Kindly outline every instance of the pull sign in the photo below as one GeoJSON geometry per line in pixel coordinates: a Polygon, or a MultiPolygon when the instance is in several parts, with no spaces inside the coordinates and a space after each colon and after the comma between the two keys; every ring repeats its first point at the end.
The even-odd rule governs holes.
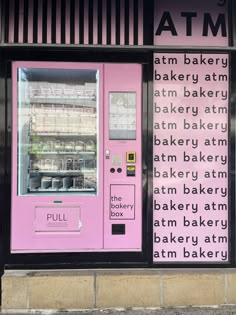
{"type": "Polygon", "coordinates": [[[35,232],[80,232],[82,226],[81,219],[80,206],[52,206],[35,206],[35,232]]]}

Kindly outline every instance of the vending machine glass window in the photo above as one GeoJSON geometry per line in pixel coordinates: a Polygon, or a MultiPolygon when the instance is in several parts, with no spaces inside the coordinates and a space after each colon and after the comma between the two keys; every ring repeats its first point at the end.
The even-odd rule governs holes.
{"type": "Polygon", "coordinates": [[[97,161],[98,151],[98,77],[98,70],[94,69],[18,68],[18,149],[18,195],[25,195],[59,193],[73,193],[97,195],[98,189],[98,165],[97,161]]]}

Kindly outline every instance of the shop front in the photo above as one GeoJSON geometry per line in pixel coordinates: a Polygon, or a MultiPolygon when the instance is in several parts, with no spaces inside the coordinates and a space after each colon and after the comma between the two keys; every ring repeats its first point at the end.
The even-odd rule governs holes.
{"type": "Polygon", "coordinates": [[[1,149],[0,156],[2,193],[1,232],[2,309],[69,309],[111,307],[153,307],[183,305],[235,304],[235,182],[235,62],[235,21],[233,1],[212,0],[207,2],[181,0],[181,4],[168,0],[143,1],[105,0],[34,0],[1,1],[1,7],[0,81],[1,91],[1,149]]]}

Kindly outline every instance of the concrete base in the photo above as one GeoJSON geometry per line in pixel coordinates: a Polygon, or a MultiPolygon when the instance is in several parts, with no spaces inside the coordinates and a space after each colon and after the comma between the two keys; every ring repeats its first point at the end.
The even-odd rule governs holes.
{"type": "Polygon", "coordinates": [[[236,304],[236,269],[164,269],[160,270],[146,269],[135,269],[133,270],[61,270],[39,271],[5,271],[2,280],[2,311],[46,309],[57,310],[72,310],[102,308],[156,307],[193,306],[206,306],[215,305],[236,304]]]}

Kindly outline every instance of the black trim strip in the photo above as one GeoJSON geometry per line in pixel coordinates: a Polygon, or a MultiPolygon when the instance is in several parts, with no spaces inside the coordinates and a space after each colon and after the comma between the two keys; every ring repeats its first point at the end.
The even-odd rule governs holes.
{"type": "Polygon", "coordinates": [[[138,16],[139,10],[138,5],[139,7],[139,3],[138,1],[134,1],[134,12],[133,17],[134,15],[134,22],[133,20],[134,26],[134,45],[138,45],[138,35],[139,37],[138,30],[138,16]]]}
{"type": "Polygon", "coordinates": [[[5,14],[2,15],[5,17],[5,27],[4,38],[4,42],[7,42],[8,44],[9,40],[9,2],[8,1],[4,2],[5,4],[5,14]]]}
{"type": "Polygon", "coordinates": [[[70,18],[71,16],[70,23],[70,43],[73,44],[75,43],[75,15],[74,16],[75,8],[75,0],[70,0],[70,18]]]}
{"type": "Polygon", "coordinates": [[[65,24],[66,20],[64,19],[66,19],[65,14],[65,7],[66,9],[65,1],[67,0],[61,0],[61,44],[65,44],[65,24]]]}
{"type": "Polygon", "coordinates": [[[102,11],[103,13],[102,4],[102,0],[98,0],[98,44],[100,44],[101,46],[102,42],[102,11]]]}
{"type": "Polygon", "coordinates": [[[52,32],[52,43],[54,43],[55,45],[56,41],[56,11],[57,3],[56,3],[57,1],[56,0],[52,0],[52,18],[51,16],[52,20],[51,30],[52,32]]]}
{"type": "Polygon", "coordinates": [[[115,12],[116,18],[116,45],[119,45],[120,43],[120,17],[119,19],[120,15],[120,0],[117,0],[116,3],[116,14],[115,12]]]}
{"type": "Polygon", "coordinates": [[[18,33],[19,17],[19,1],[15,1],[14,19],[14,42],[18,42],[18,33]]]}
{"type": "Polygon", "coordinates": [[[79,26],[80,40],[80,44],[83,44],[84,42],[84,0],[80,0],[79,7],[80,5],[79,12],[79,26]]]}
{"type": "Polygon", "coordinates": [[[125,20],[125,45],[129,45],[129,1],[127,1],[125,0],[125,6],[124,4],[125,8],[124,7],[125,12],[124,13],[125,17],[124,22],[125,20]]]}
{"type": "Polygon", "coordinates": [[[106,16],[107,24],[107,44],[110,45],[111,43],[111,1],[109,0],[107,0],[107,8],[106,12],[107,18],[106,16]]]}
{"type": "Polygon", "coordinates": [[[33,9],[33,43],[37,43],[37,39],[38,25],[38,0],[34,0],[33,9]]]}
{"type": "MultiPolygon", "coordinates": [[[[71,44],[69,47],[71,49],[75,48],[76,49],[91,49],[115,50],[119,51],[123,50],[125,51],[129,50],[138,51],[143,51],[147,52],[150,51],[155,52],[165,51],[170,52],[174,50],[181,52],[185,52],[186,50],[197,51],[214,51],[215,53],[220,52],[236,51],[236,47],[224,46],[168,46],[146,45],[101,45],[87,44],[89,45],[82,44],[76,45],[78,44],[71,44]]],[[[13,43],[0,43],[0,49],[9,48],[30,48],[35,49],[40,48],[57,48],[58,50],[58,45],[54,44],[49,44],[43,43],[43,44],[13,43]]],[[[62,44],[59,48],[68,48],[69,45],[62,44]]]]}

